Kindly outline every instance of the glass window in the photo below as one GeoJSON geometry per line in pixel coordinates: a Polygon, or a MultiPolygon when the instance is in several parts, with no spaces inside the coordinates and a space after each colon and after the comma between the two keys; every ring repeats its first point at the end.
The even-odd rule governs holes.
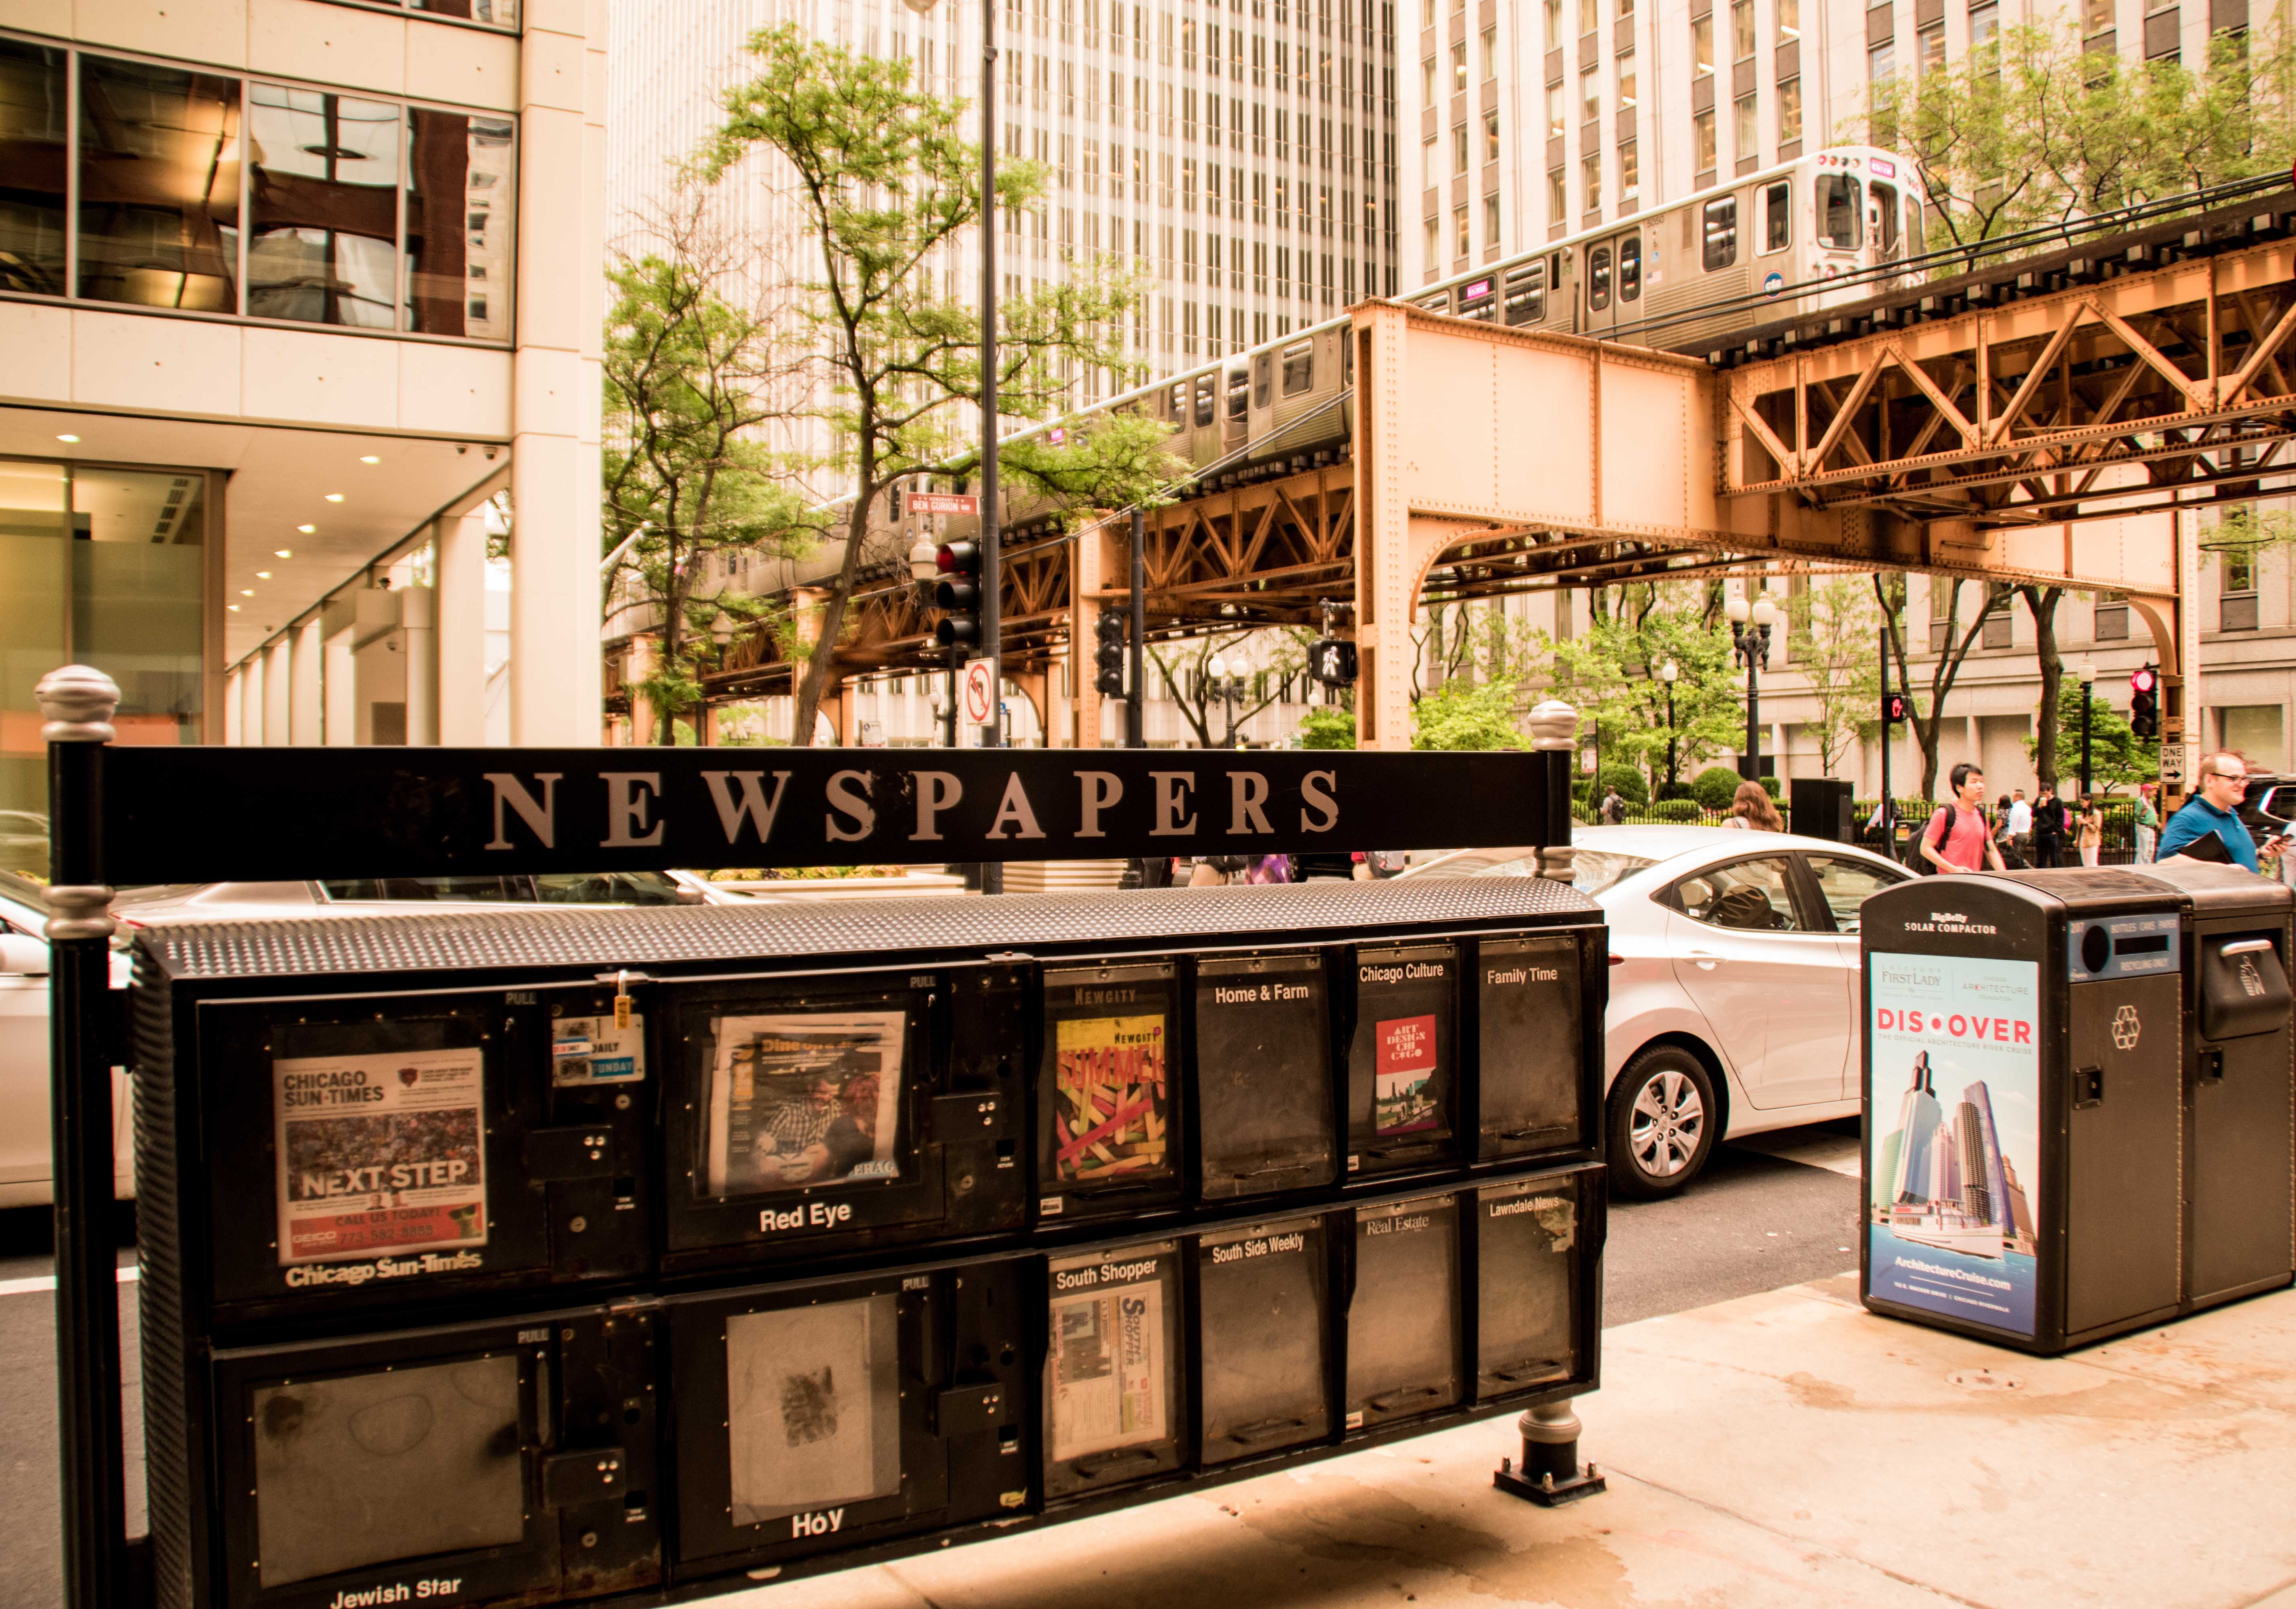
{"type": "Polygon", "coordinates": [[[1753,0],[1733,0],[1731,10],[1734,49],[1734,60],[1746,60],[1753,55],[1756,46],[1755,25],[1753,0]]]}
{"type": "MultiPolygon", "coordinates": [[[[518,0],[404,0],[404,9],[488,24],[498,28],[513,29],[518,25],[518,0]]],[[[402,10],[400,0],[365,0],[385,9],[402,10]]]]}
{"type": "Polygon", "coordinates": [[[1470,167],[1468,130],[1464,122],[1455,126],[1453,132],[1453,170],[1456,175],[1464,175],[1470,167]]]}
{"type": "Polygon", "coordinates": [[[1588,308],[1593,311],[1600,311],[1609,308],[1611,301],[1612,263],[1612,248],[1607,243],[1591,249],[1588,253],[1587,283],[1588,308]]]}
{"type": "Polygon", "coordinates": [[[1868,51],[1869,81],[1874,84],[1882,83],[1894,75],[1894,41],[1885,39],[1870,46],[1868,51]]]}
{"type": "Polygon", "coordinates": [[[1496,110],[1484,113],[1484,143],[1483,160],[1487,163],[1498,161],[1500,154],[1499,118],[1496,110]]]}
{"type": "Polygon", "coordinates": [[[2226,593],[2246,593],[2255,590],[2256,554],[2254,548],[2226,548],[2220,552],[2222,583],[2221,590],[2226,593]]]}
{"type": "Polygon", "coordinates": [[[1562,0],[1545,0],[1544,10],[1545,37],[1546,47],[1550,50],[1560,48],[1562,39],[1562,0]]]}
{"type": "Polygon", "coordinates": [[[1618,103],[1621,109],[1633,107],[1637,104],[1636,53],[1630,49],[1618,53],[1616,60],[1616,78],[1618,88],[1618,103]]]}
{"type": "Polygon", "coordinates": [[[1636,201],[1639,197],[1638,152],[1637,142],[1630,141],[1619,145],[1618,152],[1619,191],[1622,203],[1636,201]]]}
{"type": "Polygon", "coordinates": [[[1791,244],[1792,199],[1790,181],[1780,181],[1764,186],[1761,192],[1763,233],[1761,251],[1766,255],[1785,249],[1791,244]]]}
{"type": "Polygon", "coordinates": [[[1802,931],[1791,895],[1789,862],[1784,858],[1763,858],[1740,862],[1703,872],[1676,884],[1671,892],[1679,908],[1691,919],[1720,928],[1758,932],[1802,931]]]}
{"type": "Polygon", "coordinates": [[[397,218],[402,115],[399,106],[324,91],[256,83],[250,86],[249,117],[255,159],[251,169],[248,310],[252,316],[365,328],[397,328],[397,218]]]}
{"type": "Polygon", "coordinates": [[[1545,265],[1543,259],[1509,272],[1505,281],[1504,318],[1509,325],[1536,324],[1545,317],[1545,265]]]}
{"type": "Polygon", "coordinates": [[[1740,160],[1756,155],[1759,148],[1759,110],[1757,94],[1748,94],[1738,99],[1734,103],[1734,154],[1740,160]]]}
{"type": "Polygon", "coordinates": [[[1583,35],[1592,33],[1600,26],[1602,7],[1599,0],[1579,0],[1578,12],[1579,32],[1583,35]]]}
{"type": "Polygon", "coordinates": [[[1487,245],[1496,246],[1500,241],[1500,198],[1495,192],[1486,196],[1484,203],[1484,235],[1487,245]]]}
{"type": "Polygon", "coordinates": [[[1430,216],[1424,222],[1423,254],[1425,260],[1425,279],[1431,282],[1439,276],[1440,241],[1439,234],[1440,226],[1438,218],[1430,216]]]}
{"type": "Polygon", "coordinates": [[[1710,110],[1693,113],[1693,167],[1700,174],[1710,174],[1717,165],[1718,147],[1715,113],[1710,110]]]}
{"type": "Polygon", "coordinates": [[[1692,60],[1693,77],[1710,74],[1713,71],[1713,21],[1711,12],[1692,18],[1692,60]]]}
{"type": "Polygon", "coordinates": [[[1999,27],[1997,4],[1989,3],[1971,5],[1968,14],[1971,48],[1983,45],[1995,37],[1999,27]]]}
{"type": "Polygon", "coordinates": [[[235,78],[83,54],[81,67],[78,294],[94,300],[207,311],[236,312],[238,240],[240,82],[235,78]]]}
{"type": "Polygon", "coordinates": [[[1702,267],[1708,273],[1732,267],[1735,259],[1737,227],[1737,201],[1734,197],[1708,203],[1703,209],[1702,226],[1702,267]]]}
{"type": "Polygon", "coordinates": [[[1453,93],[1462,93],[1468,87],[1468,50],[1465,41],[1460,40],[1451,46],[1451,57],[1453,68],[1453,93]]]}
{"type": "Polygon", "coordinates": [[[1817,176],[1816,200],[1818,234],[1822,244],[1833,250],[1855,250],[1862,243],[1860,183],[1856,177],[1837,174],[1822,174],[1817,176]]]}
{"type": "Polygon", "coordinates": [[[406,221],[406,305],[401,328],[423,332],[508,340],[515,223],[512,125],[506,120],[412,107],[409,124],[406,221]]]}
{"type": "Polygon", "coordinates": [[[1904,875],[1866,862],[1813,856],[1808,861],[1838,932],[1855,935],[1860,932],[1860,907],[1866,897],[1906,880],[1904,875]]]}
{"type": "Polygon", "coordinates": [[[1469,209],[1461,205],[1454,209],[1455,258],[1464,259],[1468,257],[1472,250],[1469,209]]]}
{"type": "Polygon", "coordinates": [[[1802,136],[1802,88],[1799,76],[1780,81],[1777,86],[1778,106],[1778,137],[1782,145],[1800,141],[1802,136]]]}
{"type": "Polygon", "coordinates": [[[1561,220],[1568,214],[1566,174],[1564,168],[1557,168],[1549,170],[1547,177],[1547,211],[1551,220],[1561,220]]]}
{"type": "Polygon", "coordinates": [[[1924,76],[1944,64],[1946,51],[1944,26],[1941,21],[1919,30],[1916,37],[1917,52],[1917,72],[1924,76]]]}
{"type": "Polygon", "coordinates": [[[1598,211],[1602,205],[1602,170],[1600,155],[1593,154],[1582,159],[1583,207],[1588,211],[1598,211]]]}
{"type": "Polygon", "coordinates": [[[1800,36],[1799,19],[1799,0],[1775,0],[1775,17],[1778,33],[1782,41],[1796,39],[1800,36]]]}
{"type": "Polygon", "coordinates": [[[1438,141],[1432,135],[1423,141],[1423,187],[1431,188],[1439,185],[1440,176],[1438,141]]]}
{"type": "Polygon", "coordinates": [[[1435,58],[1431,56],[1423,60],[1423,102],[1428,105],[1433,105],[1438,96],[1438,65],[1435,58]]]}
{"type": "Polygon", "coordinates": [[[1283,394],[1287,397],[1302,394],[1313,389],[1314,370],[1312,341],[1302,341],[1287,345],[1282,351],[1283,368],[1282,380],[1283,394]]]}
{"type": "Polygon", "coordinates": [[[62,50],[0,37],[0,291],[45,295],[67,294],[66,228],[69,150],[67,56],[62,50]]]}
{"type": "Polygon", "coordinates": [[[1870,194],[1878,219],[1880,255],[1882,261],[1893,260],[1900,254],[1898,194],[1895,186],[1877,181],[1872,184],[1870,194]]]}
{"type": "Polygon", "coordinates": [[[1483,29],[1480,36],[1482,58],[1482,76],[1486,80],[1496,77],[1496,27],[1488,27],[1483,29]]]}
{"type": "Polygon", "coordinates": [[[1550,138],[1562,136],[1565,130],[1567,117],[1566,106],[1567,97],[1564,83],[1559,81],[1547,85],[1546,91],[1547,133],[1550,138]]]}
{"type": "Polygon", "coordinates": [[[1579,78],[1582,121],[1595,121],[1599,116],[1601,108],[1599,68],[1591,65],[1582,69],[1579,78]]]}
{"type": "Polygon", "coordinates": [[[1641,245],[1640,237],[1637,232],[1622,237],[1619,242],[1619,297],[1621,302],[1631,302],[1638,300],[1642,280],[1641,245]]]}
{"type": "Polygon", "coordinates": [[[2084,31],[2091,36],[2112,30],[2115,27],[2116,10],[2115,0],[2083,0],[2082,11],[2084,31]]]}

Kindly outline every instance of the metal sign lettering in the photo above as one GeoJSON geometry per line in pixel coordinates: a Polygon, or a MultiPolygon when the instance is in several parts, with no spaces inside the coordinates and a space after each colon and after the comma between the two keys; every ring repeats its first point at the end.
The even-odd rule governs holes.
{"type": "Polygon", "coordinates": [[[533,749],[106,747],[101,751],[102,880],[116,884],[857,864],[885,864],[1542,845],[1549,841],[1549,755],[1520,751],[1439,753],[1067,750],[533,749]]]}
{"type": "Polygon", "coordinates": [[[964,515],[973,515],[978,513],[978,497],[973,494],[916,493],[911,497],[911,507],[915,513],[964,515]]]}

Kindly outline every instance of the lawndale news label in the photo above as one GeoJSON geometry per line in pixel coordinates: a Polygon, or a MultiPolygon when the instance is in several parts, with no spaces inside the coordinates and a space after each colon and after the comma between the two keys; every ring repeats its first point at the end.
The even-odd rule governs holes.
{"type": "Polygon", "coordinates": [[[1875,953],[1869,957],[1872,1150],[1866,1160],[1870,1292],[1879,1299],[2024,1336],[2034,1334],[2038,1232],[2031,1206],[2038,1161],[2038,965],[2030,961],[1875,953]]]}

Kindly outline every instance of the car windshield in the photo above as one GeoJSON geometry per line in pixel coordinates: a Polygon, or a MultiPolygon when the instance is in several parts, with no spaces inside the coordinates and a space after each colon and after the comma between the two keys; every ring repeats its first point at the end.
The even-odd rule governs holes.
{"type": "MultiPolygon", "coordinates": [[[[1525,847],[1459,852],[1427,867],[1429,875],[1458,876],[1524,876],[1536,874],[1535,850],[1525,847]]],[[[1581,848],[1572,856],[1573,889],[1590,897],[1605,891],[1622,879],[1655,864],[1652,859],[1618,852],[1581,848]]]]}

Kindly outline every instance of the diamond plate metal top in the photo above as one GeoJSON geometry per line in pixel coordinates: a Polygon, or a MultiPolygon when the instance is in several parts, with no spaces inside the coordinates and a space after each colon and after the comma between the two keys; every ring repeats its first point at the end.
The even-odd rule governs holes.
{"type": "Polygon", "coordinates": [[[984,951],[1259,937],[1275,941],[1317,942],[1400,928],[1600,918],[1600,907],[1566,883],[1534,877],[1490,877],[1014,896],[759,901],[757,905],[606,909],[597,907],[168,924],[158,922],[138,932],[137,944],[165,975],[176,980],[430,971],[512,966],[603,966],[740,959],[984,951]]]}

